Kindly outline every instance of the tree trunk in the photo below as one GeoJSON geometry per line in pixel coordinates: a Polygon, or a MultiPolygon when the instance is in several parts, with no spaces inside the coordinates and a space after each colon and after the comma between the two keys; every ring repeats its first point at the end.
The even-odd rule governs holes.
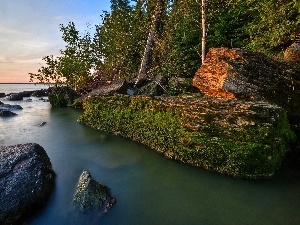
{"type": "Polygon", "coordinates": [[[135,86],[142,80],[146,78],[147,72],[147,68],[150,62],[151,54],[154,44],[155,38],[155,34],[157,33],[159,26],[160,20],[160,16],[162,12],[163,6],[165,4],[163,4],[165,0],[157,0],[157,1],[152,18],[152,26],[148,35],[148,37],[147,42],[145,47],[143,56],[141,61],[140,68],[138,74],[137,79],[135,82],[135,86]]]}
{"type": "Polygon", "coordinates": [[[206,56],[205,52],[206,38],[206,9],[205,4],[206,4],[205,0],[202,0],[201,8],[202,14],[202,58],[201,56],[202,60],[202,65],[205,59],[205,54],[206,56]]]}

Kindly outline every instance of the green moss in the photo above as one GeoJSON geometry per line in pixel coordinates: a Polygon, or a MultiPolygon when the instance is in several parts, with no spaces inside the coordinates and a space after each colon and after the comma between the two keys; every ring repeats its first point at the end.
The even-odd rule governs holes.
{"type": "Polygon", "coordinates": [[[279,166],[286,151],[287,142],[294,137],[289,127],[284,110],[279,107],[248,102],[239,102],[235,100],[224,100],[208,98],[179,97],[159,98],[151,98],[143,96],[130,96],[116,95],[108,97],[90,97],[83,102],[84,112],[78,121],[97,129],[126,137],[146,145],[168,157],[182,162],[238,177],[255,178],[264,178],[272,176],[279,166]]]}

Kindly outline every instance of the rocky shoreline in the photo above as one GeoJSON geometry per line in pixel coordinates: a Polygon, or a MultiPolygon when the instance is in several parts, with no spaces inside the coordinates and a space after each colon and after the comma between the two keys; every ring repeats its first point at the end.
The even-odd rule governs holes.
{"type": "MultiPolygon", "coordinates": [[[[84,114],[79,118],[80,122],[97,129],[118,135],[124,136],[144,144],[170,158],[211,170],[237,177],[255,178],[269,178],[277,171],[288,152],[300,150],[296,144],[300,137],[300,76],[300,66],[296,63],[275,61],[260,54],[246,51],[241,49],[213,48],[209,52],[205,61],[194,77],[193,84],[198,90],[193,93],[172,97],[165,95],[158,84],[162,79],[147,82],[136,90],[134,95],[128,95],[120,86],[112,92],[110,85],[106,85],[109,91],[105,93],[105,85],[98,86],[99,92],[95,90],[84,96],[83,103],[84,114]],[[161,96],[157,96],[160,92],[161,96]]],[[[193,89],[189,86],[180,88],[187,90],[193,89]]],[[[300,169],[300,161],[299,157],[296,160],[300,169]]]]}

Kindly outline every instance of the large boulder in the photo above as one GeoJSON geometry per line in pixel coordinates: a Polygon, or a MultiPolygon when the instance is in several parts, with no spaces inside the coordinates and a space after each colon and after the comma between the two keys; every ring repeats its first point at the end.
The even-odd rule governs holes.
{"type": "Polygon", "coordinates": [[[232,98],[252,100],[261,100],[276,104],[284,108],[287,112],[288,117],[291,122],[300,126],[300,69],[297,65],[273,60],[262,54],[251,52],[236,48],[231,49],[227,48],[211,48],[208,53],[204,62],[195,75],[193,81],[193,85],[199,89],[203,93],[209,96],[225,98],[232,98]]]}
{"type": "Polygon", "coordinates": [[[266,178],[272,176],[279,167],[286,151],[288,143],[294,136],[290,129],[284,108],[262,101],[251,101],[205,97],[193,94],[173,97],[155,97],[118,95],[106,97],[102,96],[86,98],[83,105],[84,112],[78,121],[94,128],[117,135],[121,135],[146,145],[170,158],[189,164],[237,177],[252,178],[266,178]]]}
{"type": "Polygon", "coordinates": [[[77,189],[73,199],[73,203],[77,209],[78,208],[81,212],[91,212],[97,210],[97,212],[101,214],[105,213],[112,207],[115,202],[115,199],[110,196],[106,187],[100,184],[93,179],[88,171],[84,170],[80,176],[77,186],[77,189]]]}
{"type": "Polygon", "coordinates": [[[11,146],[0,146],[0,224],[6,225],[17,224],[22,224],[21,221],[24,217],[36,211],[40,205],[44,204],[54,186],[54,173],[52,169],[50,160],[45,151],[40,145],[33,143],[26,144],[22,144],[11,146]]]}

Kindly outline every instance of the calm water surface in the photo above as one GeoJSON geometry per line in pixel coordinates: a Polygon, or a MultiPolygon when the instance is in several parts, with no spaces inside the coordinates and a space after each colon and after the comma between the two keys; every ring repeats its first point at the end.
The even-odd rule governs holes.
{"type": "MultiPolygon", "coordinates": [[[[31,225],[62,225],[66,224],[83,225],[97,224],[134,225],[148,224],[153,225],[272,225],[300,225],[300,178],[296,176],[284,176],[279,174],[269,181],[260,181],[240,180],[191,167],[165,158],[146,147],[123,138],[106,134],[75,122],[82,111],[68,108],[62,109],[52,109],[49,103],[43,102],[34,97],[32,102],[19,101],[11,102],[1,99],[4,103],[20,104],[24,110],[15,111],[19,116],[7,118],[0,118],[0,145],[11,145],[22,143],[35,142],[44,147],[50,158],[57,176],[55,189],[46,207],[27,223],[31,225]],[[112,195],[118,201],[103,218],[94,218],[87,214],[81,215],[74,212],[71,203],[75,190],[77,181],[83,169],[89,170],[95,180],[109,187],[112,195]],[[47,123],[43,126],[38,126],[43,121],[47,123]]],[[[0,92],[5,92],[2,87],[0,84],[0,92]]]]}

